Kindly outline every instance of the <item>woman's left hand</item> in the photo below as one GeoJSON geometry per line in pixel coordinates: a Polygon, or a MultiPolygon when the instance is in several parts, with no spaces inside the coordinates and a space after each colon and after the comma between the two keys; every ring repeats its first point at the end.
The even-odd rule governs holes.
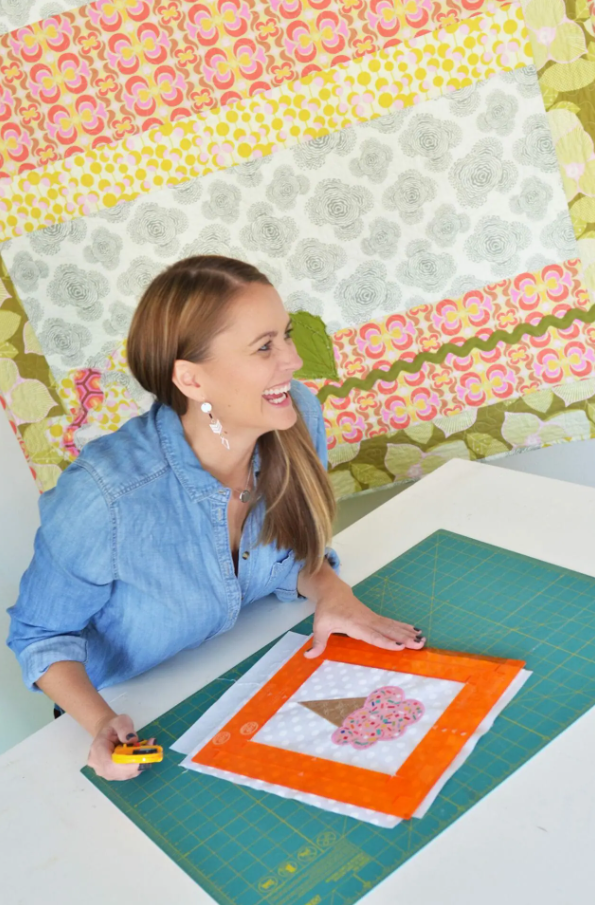
{"type": "Polygon", "coordinates": [[[314,658],[323,653],[331,633],[341,633],[383,649],[392,650],[400,650],[407,648],[417,650],[423,648],[426,641],[421,630],[411,625],[378,615],[357,599],[348,586],[341,583],[343,586],[319,598],[314,617],[314,630],[312,648],[304,655],[309,658],[314,658]]]}

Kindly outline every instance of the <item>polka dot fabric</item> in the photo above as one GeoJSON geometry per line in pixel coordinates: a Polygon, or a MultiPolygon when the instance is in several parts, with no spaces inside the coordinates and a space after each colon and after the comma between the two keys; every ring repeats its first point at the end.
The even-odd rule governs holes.
{"type": "Polygon", "coordinates": [[[357,122],[363,122],[472,84],[491,75],[530,65],[532,56],[521,7],[513,3],[494,12],[445,27],[398,45],[287,83],[246,99],[173,122],[167,122],[140,134],[21,173],[0,182],[0,239],[6,239],[90,214],[145,193],[232,166],[329,133],[357,122]]]}
{"type": "Polygon", "coordinates": [[[324,661],[314,673],[263,727],[253,737],[253,742],[269,745],[392,775],[412,752],[463,688],[462,683],[413,675],[342,662],[324,661]],[[337,743],[336,728],[327,720],[302,705],[299,701],[365,696],[376,689],[395,686],[399,688],[404,698],[423,700],[423,712],[405,732],[391,739],[390,744],[363,746],[337,743]]]}

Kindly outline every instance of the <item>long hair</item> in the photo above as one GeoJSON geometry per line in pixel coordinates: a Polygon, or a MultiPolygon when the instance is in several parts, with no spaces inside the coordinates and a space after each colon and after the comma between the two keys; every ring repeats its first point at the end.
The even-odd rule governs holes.
{"type": "MultiPolygon", "coordinates": [[[[223,256],[204,255],[191,257],[176,263],[157,276],[146,289],[135,312],[128,335],[127,354],[130,369],[142,387],[181,416],[187,412],[188,399],[174,384],[172,378],[175,360],[183,360],[199,363],[207,359],[212,341],[224,329],[232,303],[248,283],[272,285],[266,276],[250,264],[223,256]]],[[[261,466],[256,488],[256,499],[264,499],[265,513],[260,542],[264,544],[274,543],[279,549],[292,549],[297,559],[305,562],[305,571],[311,574],[319,568],[332,535],[335,501],[327,474],[317,454],[307,427],[296,405],[297,421],[293,427],[282,431],[273,430],[261,436],[259,443],[261,466]]]]}

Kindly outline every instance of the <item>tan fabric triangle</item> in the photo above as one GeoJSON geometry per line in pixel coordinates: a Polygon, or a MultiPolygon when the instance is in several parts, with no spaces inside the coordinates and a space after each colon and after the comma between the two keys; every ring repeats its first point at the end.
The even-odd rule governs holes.
{"type": "Polygon", "coordinates": [[[299,701],[301,705],[309,709],[338,727],[342,726],[344,718],[352,712],[362,707],[366,701],[366,697],[359,697],[357,698],[328,699],[309,701],[299,701]]]}

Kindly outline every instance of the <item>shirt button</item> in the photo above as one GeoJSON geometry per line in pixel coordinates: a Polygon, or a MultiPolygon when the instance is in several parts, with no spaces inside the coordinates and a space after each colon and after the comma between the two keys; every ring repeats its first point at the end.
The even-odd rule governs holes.
{"type": "Polygon", "coordinates": [[[242,555],[242,559],[246,560],[248,559],[250,555],[249,551],[245,551],[242,555]]]}

